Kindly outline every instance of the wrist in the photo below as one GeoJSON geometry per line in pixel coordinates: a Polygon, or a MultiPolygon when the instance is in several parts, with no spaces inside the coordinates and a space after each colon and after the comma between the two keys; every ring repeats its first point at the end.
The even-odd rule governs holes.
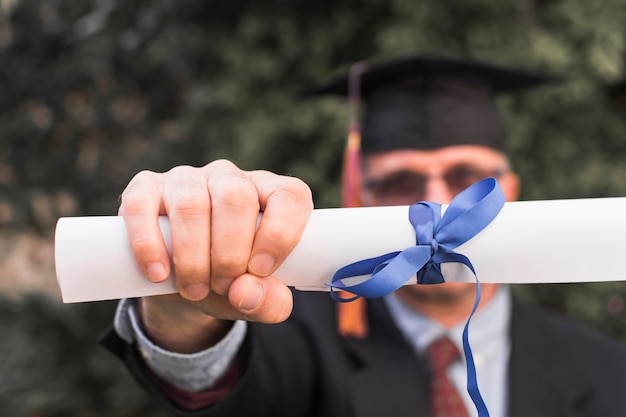
{"type": "Polygon", "coordinates": [[[148,337],[155,344],[168,351],[187,354],[199,352],[215,345],[226,335],[232,326],[234,322],[219,319],[205,314],[189,303],[181,302],[179,296],[165,296],[143,298],[139,300],[139,311],[141,326],[148,337]]]}

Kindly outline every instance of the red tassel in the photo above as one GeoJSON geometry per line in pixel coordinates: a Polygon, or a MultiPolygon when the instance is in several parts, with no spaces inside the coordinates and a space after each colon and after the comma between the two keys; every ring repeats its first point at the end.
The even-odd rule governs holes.
{"type": "MultiPolygon", "coordinates": [[[[343,337],[348,337],[358,339],[362,339],[367,337],[369,333],[369,328],[367,316],[367,306],[366,299],[360,298],[350,302],[338,303],[338,309],[337,324],[339,334],[343,337]]],[[[339,296],[351,296],[351,294],[341,290],[339,296]]]]}
{"type": "MultiPolygon", "coordinates": [[[[359,62],[351,67],[349,79],[351,114],[351,120],[346,147],[344,153],[342,187],[342,207],[361,207],[361,133],[358,110],[360,102],[360,76],[366,67],[365,63],[359,62]]],[[[367,318],[366,301],[363,297],[350,302],[338,303],[337,320],[338,332],[342,337],[365,338],[369,333],[369,327],[367,318]]],[[[343,291],[338,295],[344,298],[352,297],[354,295],[343,291]]]]}

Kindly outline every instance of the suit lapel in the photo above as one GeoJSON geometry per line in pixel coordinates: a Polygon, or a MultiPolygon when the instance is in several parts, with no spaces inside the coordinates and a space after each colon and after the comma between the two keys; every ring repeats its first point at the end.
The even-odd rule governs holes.
{"type": "Polygon", "coordinates": [[[363,340],[345,339],[346,348],[359,364],[352,377],[351,388],[352,405],[355,417],[370,417],[386,415],[419,417],[428,415],[426,374],[420,362],[393,322],[382,299],[368,300],[370,324],[370,336],[363,340]]]}
{"type": "MultiPolygon", "coordinates": [[[[514,302],[512,315],[511,332],[512,349],[509,364],[509,412],[506,417],[546,416],[555,417],[574,417],[583,415],[586,405],[596,400],[596,386],[586,378],[582,378],[576,373],[584,347],[575,345],[581,342],[574,336],[566,336],[562,330],[562,324],[549,319],[543,314],[514,302]]],[[[393,322],[382,300],[368,300],[370,324],[370,336],[364,340],[344,339],[345,348],[357,365],[352,375],[349,388],[354,417],[377,417],[383,415],[421,417],[428,416],[428,373],[393,322]]]]}
{"type": "Polygon", "coordinates": [[[538,319],[537,313],[514,302],[511,327],[512,335],[512,348],[510,364],[509,393],[509,417],[523,417],[544,415],[554,417],[564,416],[571,417],[579,415],[578,409],[582,407],[586,401],[592,399],[594,386],[588,381],[577,378],[573,370],[576,366],[575,360],[569,358],[567,346],[559,337],[558,327],[550,326],[545,319],[538,319]],[[553,359],[559,357],[558,362],[553,359]]]}

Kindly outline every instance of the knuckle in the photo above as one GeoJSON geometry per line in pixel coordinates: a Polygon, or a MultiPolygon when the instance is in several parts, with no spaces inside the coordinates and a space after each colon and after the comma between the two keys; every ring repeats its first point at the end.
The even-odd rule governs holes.
{"type": "Polygon", "coordinates": [[[180,175],[176,175],[166,184],[169,192],[184,194],[192,194],[200,191],[205,192],[207,191],[205,178],[192,171],[181,170],[180,175]]]}
{"type": "Polygon", "coordinates": [[[170,217],[176,217],[189,220],[194,219],[206,218],[209,211],[209,204],[206,198],[191,194],[182,194],[173,202],[172,202],[169,208],[169,213],[170,217]]]}
{"type": "Polygon", "coordinates": [[[238,170],[239,168],[232,162],[228,160],[224,159],[218,159],[213,161],[206,165],[206,167],[211,168],[221,169],[238,170]]]}
{"type": "Polygon", "coordinates": [[[177,177],[183,176],[187,174],[196,170],[197,169],[189,165],[178,165],[168,170],[167,174],[177,177]]]}
{"type": "Polygon", "coordinates": [[[231,277],[236,277],[246,272],[248,259],[246,257],[229,254],[220,253],[219,251],[212,248],[211,251],[211,257],[212,271],[221,276],[231,277]]]}
{"type": "Polygon", "coordinates": [[[172,258],[177,277],[177,279],[181,279],[186,283],[192,283],[207,282],[209,278],[208,272],[209,270],[208,266],[203,262],[198,262],[177,256],[174,254],[172,258]]]}
{"type": "Polygon", "coordinates": [[[152,171],[146,170],[142,170],[134,175],[129,184],[129,188],[139,184],[144,183],[147,181],[151,181],[153,180],[155,176],[160,175],[157,173],[152,171]]]}
{"type": "Polygon", "coordinates": [[[121,204],[132,210],[137,205],[142,205],[142,201],[150,186],[156,183],[156,176],[159,174],[145,170],[136,174],[131,180],[120,196],[121,204]]]}
{"type": "Polygon", "coordinates": [[[282,186],[276,191],[275,195],[278,197],[288,199],[303,205],[313,205],[312,192],[308,185],[298,178],[292,177],[284,177],[282,186]]]}
{"type": "Polygon", "coordinates": [[[141,197],[134,194],[127,196],[124,193],[122,196],[122,202],[121,207],[123,207],[124,213],[130,216],[135,216],[140,215],[144,212],[145,208],[145,203],[141,197]]]}
{"type": "Polygon", "coordinates": [[[157,252],[160,242],[154,237],[150,235],[146,234],[136,234],[129,239],[129,244],[133,252],[140,258],[145,258],[157,252]]]}
{"type": "Polygon", "coordinates": [[[197,178],[180,178],[171,182],[168,186],[170,192],[173,192],[183,197],[188,196],[200,195],[200,191],[206,193],[205,183],[197,178]]]}
{"type": "Polygon", "coordinates": [[[187,176],[181,176],[173,180],[167,184],[167,207],[170,215],[179,216],[187,219],[201,216],[205,216],[210,206],[209,201],[209,196],[205,180],[197,175],[189,175],[187,176]]]}
{"type": "Polygon", "coordinates": [[[218,206],[225,208],[230,208],[234,209],[245,208],[257,208],[258,212],[259,202],[258,194],[252,183],[251,183],[244,177],[234,176],[232,181],[229,187],[224,187],[216,192],[211,194],[213,207],[218,206]]]}
{"type": "Polygon", "coordinates": [[[263,230],[264,237],[267,241],[272,242],[273,247],[282,249],[287,248],[293,248],[299,242],[299,238],[295,235],[282,228],[270,226],[263,230]]]}

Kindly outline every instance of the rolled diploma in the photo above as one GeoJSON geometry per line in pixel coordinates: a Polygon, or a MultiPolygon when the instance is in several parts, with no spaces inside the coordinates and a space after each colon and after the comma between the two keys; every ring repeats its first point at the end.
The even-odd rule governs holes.
{"type": "MultiPolygon", "coordinates": [[[[610,198],[512,202],[506,204],[493,222],[476,236],[454,250],[470,258],[481,283],[558,283],[626,280],[626,197],[610,198]]],[[[302,290],[329,290],[327,284],[336,270],[353,262],[404,249],[415,244],[415,233],[409,221],[407,206],[323,209],[314,210],[299,243],[274,275],[287,285],[302,290]]],[[[80,302],[177,293],[173,276],[163,283],[151,283],[143,276],[134,259],[128,243],[123,218],[115,216],[63,217],[57,223],[55,241],[56,273],[64,302],[80,302]]],[[[462,264],[445,263],[441,266],[446,281],[475,282],[475,276],[462,264]]],[[[167,218],[161,217],[159,221],[166,245],[171,254],[170,230],[167,218]]],[[[414,276],[407,284],[417,282],[414,276]]]]}

